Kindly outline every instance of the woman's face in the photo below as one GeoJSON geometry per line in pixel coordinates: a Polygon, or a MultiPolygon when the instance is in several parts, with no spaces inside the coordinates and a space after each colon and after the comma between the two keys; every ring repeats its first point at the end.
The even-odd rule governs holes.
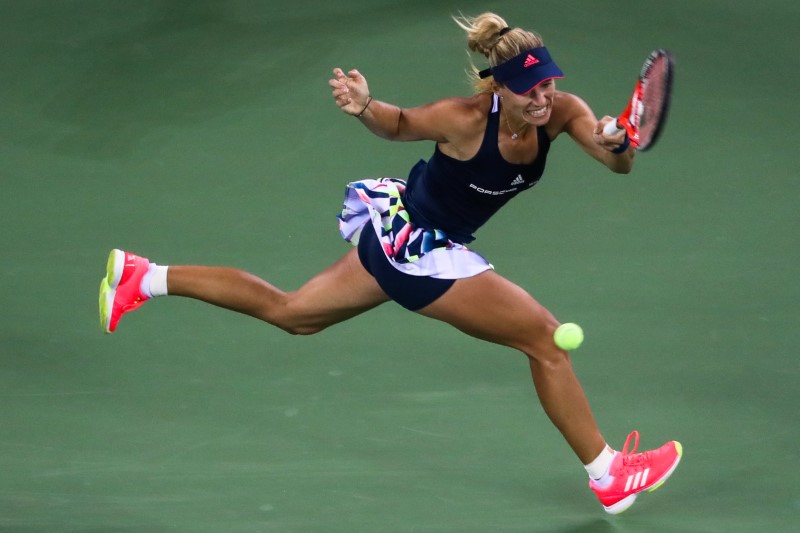
{"type": "Polygon", "coordinates": [[[535,126],[544,126],[550,119],[555,91],[555,79],[550,79],[544,81],[526,93],[521,95],[514,93],[503,86],[500,93],[503,97],[503,102],[506,108],[506,113],[511,117],[519,117],[526,122],[535,126]]]}

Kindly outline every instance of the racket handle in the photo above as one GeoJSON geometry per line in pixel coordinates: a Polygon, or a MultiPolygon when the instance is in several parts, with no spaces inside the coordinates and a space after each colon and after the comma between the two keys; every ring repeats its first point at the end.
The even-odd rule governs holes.
{"type": "Polygon", "coordinates": [[[621,132],[626,130],[623,128],[618,127],[617,120],[612,120],[605,125],[603,129],[603,133],[607,136],[613,136],[621,132]]]}

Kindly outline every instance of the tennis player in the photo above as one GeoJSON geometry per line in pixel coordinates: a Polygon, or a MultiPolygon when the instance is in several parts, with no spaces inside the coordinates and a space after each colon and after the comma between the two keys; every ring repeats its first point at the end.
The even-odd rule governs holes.
{"type": "Polygon", "coordinates": [[[607,512],[614,514],[627,510],[640,492],[654,490],[670,476],[681,458],[682,446],[673,440],[654,450],[636,454],[640,434],[633,430],[620,452],[610,447],[600,432],[567,353],[556,346],[552,336],[559,323],[554,316],[523,289],[496,273],[486,259],[468,247],[478,229],[511,199],[535,185],[543,174],[550,145],[564,133],[589,155],[614,173],[630,173],[636,153],[623,133],[607,137],[602,128],[612,117],[598,118],[580,97],[556,89],[556,80],[565,76],[538,35],[520,28],[511,28],[497,14],[485,13],[476,17],[457,17],[456,22],[466,32],[469,48],[488,58],[488,69],[473,68],[474,95],[448,98],[415,108],[401,108],[373,97],[362,73],[335,68],[329,84],[336,104],[375,135],[393,141],[434,141],[432,157],[413,166],[407,180],[388,178],[360,180],[349,184],[340,218],[340,232],[355,248],[298,290],[287,293],[244,271],[223,267],[157,265],[143,257],[116,249],[111,252],[100,292],[101,323],[106,332],[114,332],[122,315],[156,296],[172,295],[189,297],[255,317],[293,334],[313,334],[391,300],[412,311],[447,323],[472,336],[519,350],[528,358],[535,388],[542,406],[587,471],[590,486],[607,512]]]}

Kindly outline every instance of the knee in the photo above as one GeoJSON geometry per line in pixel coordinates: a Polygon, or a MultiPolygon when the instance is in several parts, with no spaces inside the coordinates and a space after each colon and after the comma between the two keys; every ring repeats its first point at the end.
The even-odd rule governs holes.
{"type": "Polygon", "coordinates": [[[297,324],[282,323],[284,324],[277,324],[280,329],[291,335],[304,336],[312,335],[320,332],[324,330],[325,326],[297,324]]]}
{"type": "Polygon", "coordinates": [[[295,302],[290,300],[282,307],[280,315],[275,324],[281,329],[291,335],[308,336],[321,332],[328,326],[312,313],[300,306],[295,302]]]}
{"type": "Polygon", "coordinates": [[[533,364],[546,367],[555,366],[568,362],[569,358],[568,353],[560,348],[555,344],[554,335],[556,330],[561,324],[551,315],[547,312],[531,337],[531,342],[523,351],[533,364]]]}
{"type": "Polygon", "coordinates": [[[326,329],[326,325],[317,320],[296,298],[296,293],[286,293],[278,300],[274,301],[268,306],[263,306],[255,316],[259,319],[272,325],[291,335],[299,335],[303,336],[312,335],[326,329]]]}

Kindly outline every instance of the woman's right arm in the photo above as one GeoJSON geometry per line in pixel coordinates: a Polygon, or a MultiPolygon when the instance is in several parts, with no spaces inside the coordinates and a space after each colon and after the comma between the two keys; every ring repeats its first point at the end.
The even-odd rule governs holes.
{"type": "Polygon", "coordinates": [[[459,119],[460,113],[456,112],[455,106],[459,105],[456,99],[446,99],[422,106],[411,108],[403,108],[372,98],[366,80],[355,68],[346,74],[339,68],[335,68],[333,72],[334,76],[329,82],[335,102],[346,113],[356,117],[374,134],[385,139],[399,141],[431,140],[438,142],[449,142],[451,136],[448,131],[457,131],[455,124],[459,119]]]}

